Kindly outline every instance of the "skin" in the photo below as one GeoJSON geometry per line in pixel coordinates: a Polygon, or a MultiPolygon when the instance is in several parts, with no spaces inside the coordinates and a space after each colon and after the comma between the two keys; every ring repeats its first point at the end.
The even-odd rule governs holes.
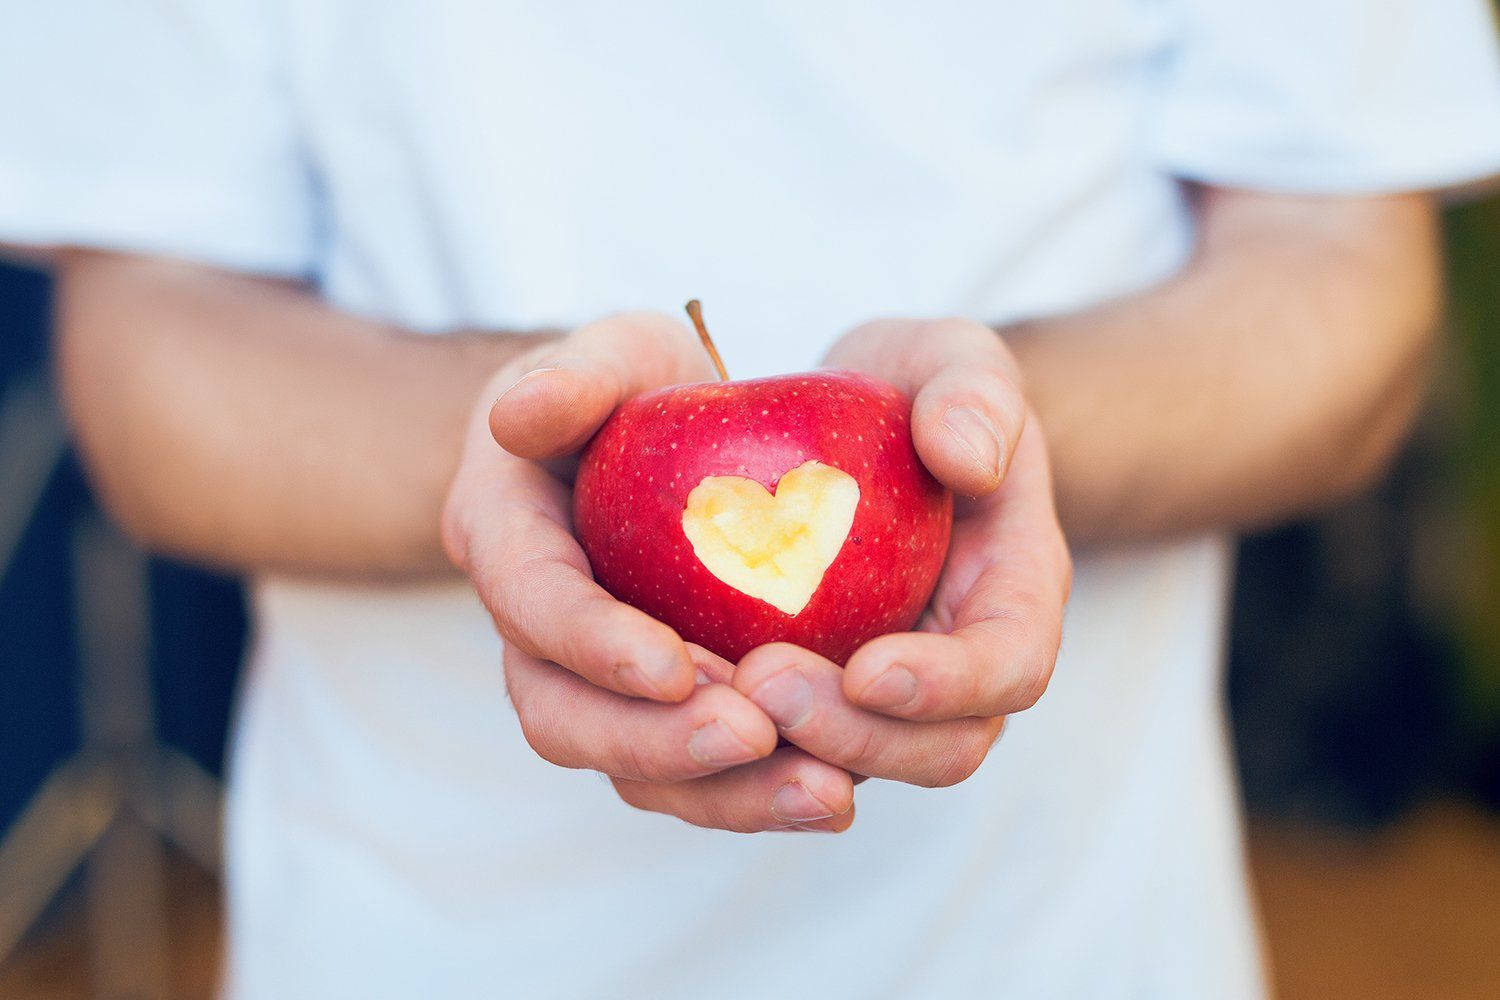
{"type": "Polygon", "coordinates": [[[1260,527],[1325,505],[1355,492],[1379,474],[1406,433],[1422,397],[1441,306],[1439,232],[1433,200],[1420,194],[1374,198],[1315,198],[1203,189],[1198,192],[1199,238],[1194,257],[1180,275],[1140,294],[1079,313],[1004,330],[1026,374],[1028,397],[1045,422],[1056,465],[1060,513],[1073,545],[1260,527]]]}
{"type": "Polygon", "coordinates": [[[893,381],[913,398],[917,450],[935,476],[960,494],[950,561],[919,631],[878,638],[856,652],[844,671],[799,648],[772,644],[729,665],[598,589],[568,528],[570,458],[621,400],[656,386],[711,377],[708,361],[682,323],[649,313],[614,316],[566,334],[419,338],[332,311],[304,289],[165,260],[74,251],[59,254],[59,371],[82,450],[109,509],[147,546],[235,570],[369,578],[432,576],[450,559],[467,573],[506,640],[506,679],[527,740],[548,761],[609,773],[625,802],[715,828],[844,830],[853,820],[854,774],[945,786],[977,769],[1009,713],[1031,706],[1044,690],[1055,658],[1071,567],[1061,527],[1076,544],[1103,544],[1263,524],[1337,499],[1372,479],[1395,449],[1417,406],[1439,301],[1434,209],[1424,196],[1316,199],[1209,190],[1198,195],[1199,247],[1186,268],[1157,287],[1083,312],[996,331],[966,320],[885,319],[847,333],[827,360],[893,381]]]}

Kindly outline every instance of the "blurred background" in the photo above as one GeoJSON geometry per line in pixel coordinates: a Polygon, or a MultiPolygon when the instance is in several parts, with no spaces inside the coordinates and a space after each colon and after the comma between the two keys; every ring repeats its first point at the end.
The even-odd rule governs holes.
{"type": "MultiPolygon", "coordinates": [[[[1324,516],[1243,541],[1240,554],[1230,658],[1229,695],[1251,833],[1251,859],[1276,983],[1283,998],[1500,998],[1500,196],[1448,212],[1451,329],[1426,418],[1381,488],[1324,516]]],[[[39,269],[0,263],[0,998],[211,996],[219,958],[217,799],[225,736],[246,631],[236,582],[145,557],[121,540],[100,518],[66,442],[47,372],[49,283],[39,269]]]]}

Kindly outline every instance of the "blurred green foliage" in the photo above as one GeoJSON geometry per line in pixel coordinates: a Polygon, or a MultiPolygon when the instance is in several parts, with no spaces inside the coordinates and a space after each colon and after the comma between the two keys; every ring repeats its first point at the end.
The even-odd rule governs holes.
{"type": "Polygon", "coordinates": [[[1463,679],[1463,716],[1469,724],[1493,734],[1500,725],[1500,195],[1452,210],[1447,217],[1453,374],[1458,419],[1449,440],[1448,460],[1462,521],[1454,536],[1462,540],[1453,555],[1457,598],[1455,630],[1463,679]]]}

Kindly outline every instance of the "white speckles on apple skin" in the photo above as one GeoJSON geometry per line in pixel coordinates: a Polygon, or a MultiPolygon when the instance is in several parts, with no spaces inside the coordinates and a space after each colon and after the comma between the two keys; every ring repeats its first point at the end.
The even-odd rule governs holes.
{"type": "Polygon", "coordinates": [[[601,586],[677,629],[684,636],[734,661],[756,645],[778,640],[800,643],[841,663],[860,643],[885,632],[911,628],[925,605],[942,564],[951,523],[951,499],[922,469],[907,433],[909,406],[897,391],[861,376],[822,372],[801,377],[677,387],[626,404],[609,420],[586,451],[575,489],[575,527],[601,586]],[[700,564],[681,530],[681,514],[690,490],[707,475],[745,475],[772,489],[782,473],[813,458],[845,470],[859,480],[862,498],[848,538],[807,608],[791,617],[722,583],[700,564]],[[638,492],[624,486],[650,474],[651,491],[638,492]]]}

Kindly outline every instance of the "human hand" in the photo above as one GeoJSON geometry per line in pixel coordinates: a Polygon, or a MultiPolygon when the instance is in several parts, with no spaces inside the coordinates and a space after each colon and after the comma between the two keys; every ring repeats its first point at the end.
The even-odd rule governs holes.
{"type": "Polygon", "coordinates": [[[680,323],[657,313],[611,316],[526,353],[497,373],[479,399],[441,520],[444,546],[451,560],[468,575],[505,641],[504,665],[508,689],[527,741],[544,759],[561,766],[596,770],[610,776],[620,797],[635,807],[673,815],[697,825],[747,832],[788,828],[841,831],[853,822],[850,774],[792,747],[777,748],[776,728],[761,710],[728,683],[734,668],[704,649],[684,642],[671,628],[616,600],[597,585],[571,530],[570,484],[577,453],[621,401],[660,386],[713,377],[701,345],[680,323]]]}
{"type": "Polygon", "coordinates": [[[1028,416],[1014,360],[995,331],[965,320],[885,320],[864,325],[843,336],[824,360],[829,366],[859,370],[893,383],[913,399],[912,430],[917,452],[934,476],[958,494],[949,555],[928,611],[914,632],[883,635],[858,648],[843,668],[807,650],[780,642],[750,652],[735,669],[732,685],[772,717],[781,735],[817,758],[857,774],[932,786],[952,785],[973,775],[1002,731],[1006,715],[1033,706],[1047,686],[1056,659],[1071,576],[1071,559],[1055,513],[1045,445],[1034,418],[1028,416]]]}

